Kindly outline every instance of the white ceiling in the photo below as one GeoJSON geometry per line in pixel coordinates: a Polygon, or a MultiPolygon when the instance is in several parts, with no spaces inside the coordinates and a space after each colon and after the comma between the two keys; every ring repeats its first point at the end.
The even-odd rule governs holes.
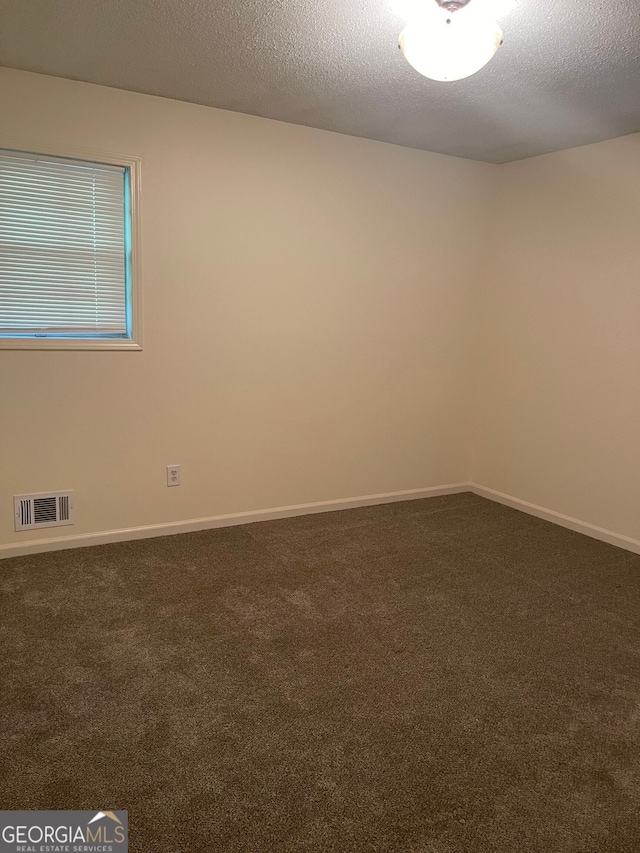
{"type": "Polygon", "coordinates": [[[228,109],[447,154],[499,163],[640,131],[640,0],[520,0],[520,7],[502,20],[506,43],[492,63],[475,76],[456,83],[432,83],[411,69],[396,46],[403,22],[391,12],[387,0],[0,0],[0,61],[2,65],[228,109]]]}

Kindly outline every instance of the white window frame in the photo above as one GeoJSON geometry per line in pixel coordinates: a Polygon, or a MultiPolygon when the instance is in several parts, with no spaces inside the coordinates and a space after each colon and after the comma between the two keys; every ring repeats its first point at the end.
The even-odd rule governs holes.
{"type": "Polygon", "coordinates": [[[0,337],[0,349],[17,350],[142,350],[142,331],[141,251],[140,214],[141,190],[140,185],[141,161],[139,157],[55,143],[12,138],[0,134],[0,148],[69,159],[124,167],[129,173],[130,235],[131,259],[130,269],[131,339],[67,338],[14,338],[0,337]]]}

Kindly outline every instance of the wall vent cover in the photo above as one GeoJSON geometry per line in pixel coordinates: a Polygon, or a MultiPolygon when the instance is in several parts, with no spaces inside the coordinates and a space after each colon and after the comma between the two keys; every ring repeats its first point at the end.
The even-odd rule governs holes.
{"type": "Polygon", "coordinates": [[[73,491],[44,493],[21,495],[14,496],[15,524],[15,531],[37,528],[70,525],[74,523],[73,517],[74,513],[73,491]]]}

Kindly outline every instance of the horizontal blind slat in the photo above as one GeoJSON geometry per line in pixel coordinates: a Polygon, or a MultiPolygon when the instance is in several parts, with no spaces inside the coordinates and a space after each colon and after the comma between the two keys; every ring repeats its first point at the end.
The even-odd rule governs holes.
{"type": "Polygon", "coordinates": [[[127,285],[125,168],[3,150],[0,154],[0,335],[108,335],[123,337],[127,332],[127,285]]]}

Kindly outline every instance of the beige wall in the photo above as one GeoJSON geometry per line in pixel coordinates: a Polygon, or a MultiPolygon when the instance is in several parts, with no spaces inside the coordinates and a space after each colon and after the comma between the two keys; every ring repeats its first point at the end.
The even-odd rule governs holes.
{"type": "Polygon", "coordinates": [[[22,144],[41,149],[53,142],[142,156],[144,347],[142,352],[0,351],[0,544],[77,534],[467,481],[470,463],[471,333],[486,242],[486,205],[497,168],[247,116],[0,68],[1,145],[22,144]],[[13,533],[13,494],[74,488],[78,523],[72,528],[13,533]],[[170,490],[165,486],[165,464],[181,463],[183,485],[170,490]]]}
{"type": "Polygon", "coordinates": [[[640,135],[496,167],[130,93],[0,69],[0,144],[45,148],[48,142],[142,156],[143,190],[143,273],[145,346],[143,352],[0,352],[0,545],[291,505],[465,482],[470,478],[480,485],[640,540],[640,336],[637,319],[640,314],[640,135]],[[76,491],[77,523],[73,528],[13,533],[12,495],[65,488],[76,491]],[[164,469],[170,462],[182,464],[183,486],[167,490],[164,469]]]}
{"type": "Polygon", "coordinates": [[[478,387],[476,438],[472,479],[484,486],[635,539],[640,537],[640,134],[500,167],[497,205],[495,258],[485,292],[481,380],[478,387]]]}

